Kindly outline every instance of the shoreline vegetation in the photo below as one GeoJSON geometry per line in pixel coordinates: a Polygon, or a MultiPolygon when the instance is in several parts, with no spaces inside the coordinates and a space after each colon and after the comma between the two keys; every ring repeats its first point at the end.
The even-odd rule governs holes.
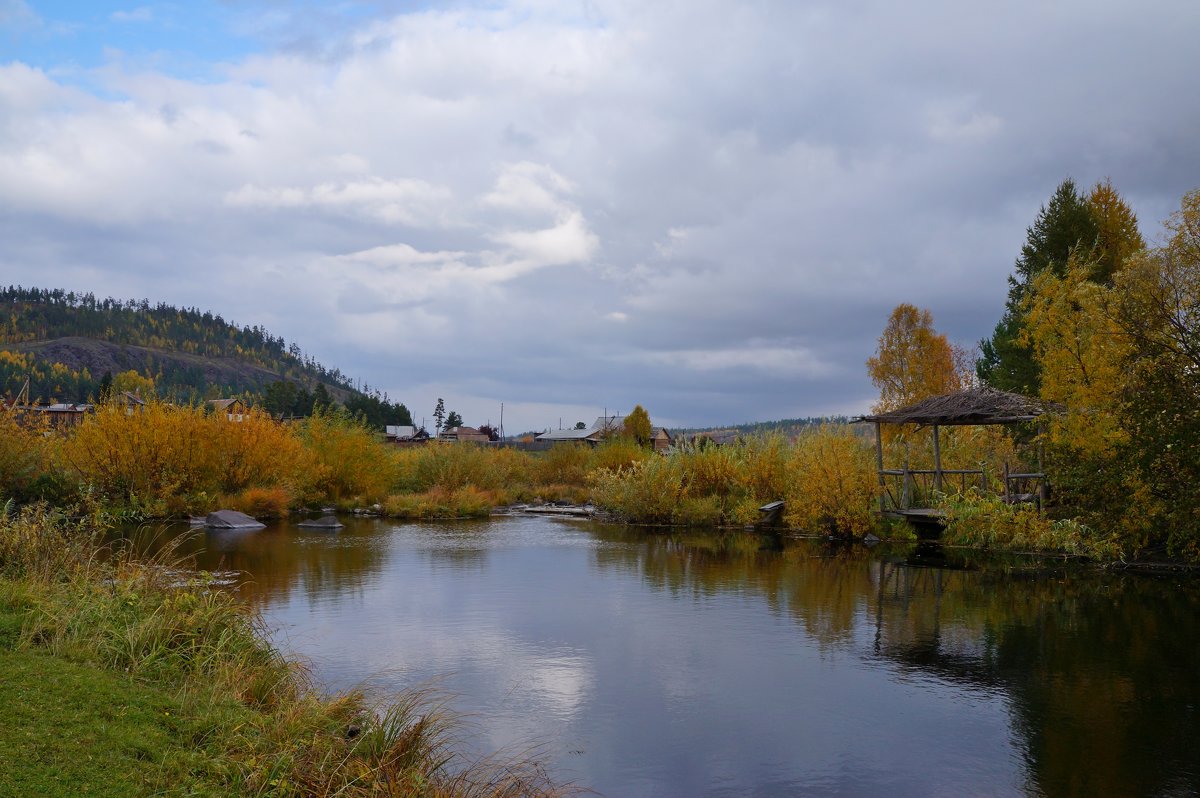
{"type": "MultiPolygon", "coordinates": [[[[402,520],[487,517],[497,508],[522,503],[589,503],[619,522],[647,525],[741,528],[759,521],[759,506],[784,500],[783,528],[796,533],[853,538],[913,539],[913,529],[878,517],[879,486],[871,431],[862,426],[830,422],[790,438],[771,434],[740,439],[729,446],[685,445],[665,456],[620,435],[593,447],[565,443],[544,452],[440,442],[404,448],[386,442],[359,418],[340,408],[322,409],[300,423],[284,424],[251,409],[236,423],[219,413],[151,400],[134,413],[120,403],[103,404],[79,426],[48,434],[10,413],[0,413],[0,486],[17,502],[83,507],[99,523],[122,523],[203,515],[218,509],[236,509],[260,519],[283,518],[330,505],[342,513],[375,506],[381,515],[402,520]]],[[[948,519],[945,542],[998,550],[1047,551],[1117,563],[1139,553],[1134,541],[1026,507],[1006,505],[994,496],[973,488],[955,493],[917,497],[941,508],[948,519]]],[[[942,466],[987,471],[986,485],[1002,485],[1005,465],[1028,468],[1030,443],[1007,429],[959,427],[942,433],[942,466]]],[[[918,469],[932,466],[932,440],[927,430],[902,429],[885,436],[885,459],[918,469]]]]}
{"type": "Polygon", "coordinates": [[[429,796],[433,798],[553,798],[578,793],[573,787],[553,784],[533,750],[472,759],[461,754],[464,727],[434,690],[416,689],[376,701],[358,691],[326,697],[313,688],[305,671],[266,643],[259,617],[244,603],[173,561],[170,547],[147,562],[120,545],[100,552],[105,527],[38,504],[14,513],[9,503],[0,522],[0,663],[6,675],[0,687],[0,793],[17,795],[358,796],[429,796]]]}

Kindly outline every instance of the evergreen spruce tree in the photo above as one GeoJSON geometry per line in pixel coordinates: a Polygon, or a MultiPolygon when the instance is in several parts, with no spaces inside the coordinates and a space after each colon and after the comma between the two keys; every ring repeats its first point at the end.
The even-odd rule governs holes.
{"type": "Polygon", "coordinates": [[[1023,305],[1033,278],[1049,268],[1060,276],[1065,273],[1067,261],[1072,251],[1081,246],[1090,251],[1098,243],[1099,229],[1087,199],[1078,193],[1074,182],[1069,178],[1062,182],[1027,231],[1027,239],[1015,264],[1015,274],[1009,278],[1009,293],[1004,314],[991,337],[980,342],[982,355],[976,365],[978,375],[982,381],[996,388],[1037,396],[1040,386],[1040,371],[1030,347],[1019,342],[1025,325],[1023,305]]]}
{"type": "Polygon", "coordinates": [[[437,434],[440,434],[443,427],[446,414],[444,399],[439,396],[433,414],[435,421],[435,427],[437,434]]]}

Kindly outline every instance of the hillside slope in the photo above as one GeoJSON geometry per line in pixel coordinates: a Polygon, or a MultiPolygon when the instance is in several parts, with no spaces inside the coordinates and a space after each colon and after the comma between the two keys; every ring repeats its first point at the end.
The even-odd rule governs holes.
{"type": "Polygon", "coordinates": [[[97,299],[93,294],[10,286],[0,291],[0,396],[17,394],[28,379],[31,400],[90,401],[101,395],[107,385],[129,371],[153,381],[157,395],[177,402],[194,403],[217,396],[242,396],[273,413],[308,415],[315,406],[334,402],[364,416],[371,425],[411,424],[411,416],[404,405],[344,374],[337,368],[329,369],[301,350],[258,326],[237,326],[210,312],[133,300],[97,299]]]}
{"type": "MultiPolygon", "coordinates": [[[[180,373],[193,377],[205,386],[226,385],[239,390],[258,392],[280,379],[280,374],[252,362],[219,356],[207,356],[124,343],[116,343],[78,336],[69,336],[48,341],[30,341],[7,345],[5,349],[30,355],[43,362],[54,362],[78,372],[86,370],[92,374],[116,373],[133,370],[143,374],[180,373]]],[[[330,385],[330,393],[339,401],[345,401],[350,391],[330,385]]]]}

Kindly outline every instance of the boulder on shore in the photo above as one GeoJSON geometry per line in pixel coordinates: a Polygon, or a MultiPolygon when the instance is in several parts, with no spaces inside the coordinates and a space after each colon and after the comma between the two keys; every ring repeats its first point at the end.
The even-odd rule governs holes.
{"type": "Polygon", "coordinates": [[[305,528],[328,529],[337,529],[345,527],[334,515],[327,515],[320,518],[302,521],[296,524],[297,527],[305,528]]]}
{"type": "Polygon", "coordinates": [[[214,529],[260,529],[266,526],[252,517],[240,512],[231,510],[219,510],[208,514],[204,526],[214,529]]]}

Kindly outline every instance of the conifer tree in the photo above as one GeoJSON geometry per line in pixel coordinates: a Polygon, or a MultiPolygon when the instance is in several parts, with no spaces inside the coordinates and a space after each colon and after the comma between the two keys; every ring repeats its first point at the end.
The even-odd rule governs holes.
{"type": "Polygon", "coordinates": [[[1087,200],[1077,192],[1074,181],[1069,178],[1062,182],[1027,231],[1027,239],[1015,264],[1015,274],[1009,277],[1009,293],[1004,314],[998,323],[991,338],[980,341],[981,357],[977,364],[977,373],[981,380],[995,388],[1036,395],[1040,386],[1040,370],[1029,345],[1022,334],[1025,328],[1023,304],[1029,292],[1032,281],[1040,274],[1048,270],[1061,277],[1066,273],[1068,258],[1079,246],[1089,250],[1096,246],[1100,232],[1087,200]]]}
{"type": "Polygon", "coordinates": [[[435,421],[435,427],[436,433],[440,435],[446,415],[444,399],[439,396],[433,414],[435,421]]]}

